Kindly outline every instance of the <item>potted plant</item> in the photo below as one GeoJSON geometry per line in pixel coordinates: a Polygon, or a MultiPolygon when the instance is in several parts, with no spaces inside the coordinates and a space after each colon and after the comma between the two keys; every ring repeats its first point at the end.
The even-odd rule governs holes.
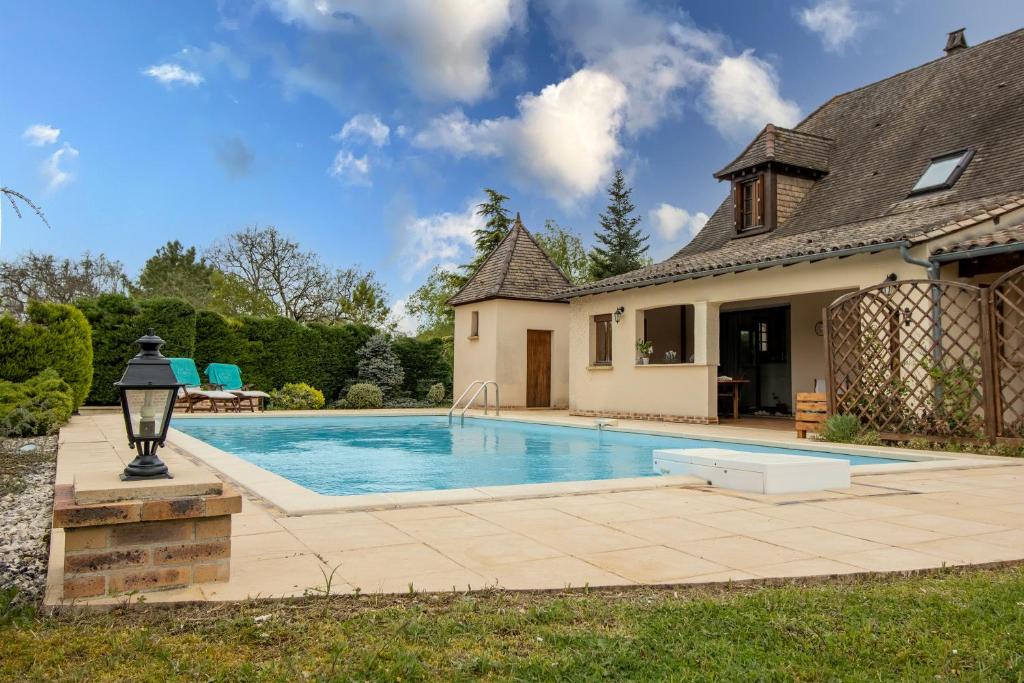
{"type": "Polygon", "coordinates": [[[678,355],[676,351],[673,350],[665,351],[664,358],[665,363],[669,364],[676,363],[678,355]]]}
{"type": "Polygon", "coordinates": [[[643,339],[637,339],[636,346],[639,355],[638,362],[642,365],[647,365],[649,362],[649,358],[652,353],[654,348],[652,343],[650,341],[643,339]]]}

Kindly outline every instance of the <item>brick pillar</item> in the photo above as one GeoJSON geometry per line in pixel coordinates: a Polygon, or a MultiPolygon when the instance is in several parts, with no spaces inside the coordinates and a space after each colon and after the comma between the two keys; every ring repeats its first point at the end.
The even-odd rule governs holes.
{"type": "Polygon", "coordinates": [[[120,482],[75,481],[75,486],[56,486],[52,526],[65,529],[64,587],[63,598],[68,599],[177,588],[193,584],[227,580],[230,572],[231,538],[231,515],[241,511],[241,496],[212,477],[191,477],[177,485],[172,479],[142,487],[120,482]]]}

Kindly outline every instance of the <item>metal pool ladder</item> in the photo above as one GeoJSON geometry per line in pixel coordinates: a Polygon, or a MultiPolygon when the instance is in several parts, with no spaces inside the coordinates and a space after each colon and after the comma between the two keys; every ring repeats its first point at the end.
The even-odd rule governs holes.
{"type": "Polygon", "coordinates": [[[494,380],[474,380],[466,389],[454,402],[448,413],[449,426],[452,425],[454,411],[458,409],[460,403],[473,388],[477,388],[468,401],[463,407],[460,414],[460,426],[464,424],[465,415],[468,410],[475,402],[481,391],[483,392],[484,402],[484,415],[488,413],[489,404],[488,397],[488,385],[494,384],[495,396],[495,415],[500,415],[500,391],[498,383],[494,380]]]}

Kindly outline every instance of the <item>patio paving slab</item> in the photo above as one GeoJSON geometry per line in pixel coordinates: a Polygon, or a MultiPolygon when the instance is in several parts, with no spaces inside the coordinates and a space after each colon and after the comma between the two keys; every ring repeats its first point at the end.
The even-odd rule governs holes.
{"type": "Polygon", "coordinates": [[[487,580],[487,585],[510,589],[579,588],[589,586],[605,586],[630,585],[635,583],[622,576],[605,570],[578,558],[564,556],[492,566],[479,570],[487,580]]]}
{"type": "Polygon", "coordinates": [[[586,555],[583,559],[592,564],[634,581],[644,583],[663,583],[671,580],[723,571],[729,567],[664,546],[646,546],[646,547],[586,555]]]}
{"type": "Polygon", "coordinates": [[[860,568],[834,560],[822,558],[811,558],[813,559],[800,560],[754,568],[749,571],[755,575],[764,578],[786,578],[839,575],[862,572],[860,568]]]}
{"type": "Polygon", "coordinates": [[[322,555],[363,548],[371,548],[414,543],[417,539],[384,522],[372,521],[367,523],[349,524],[340,524],[336,526],[301,529],[293,531],[294,536],[312,550],[322,555]]]}
{"type": "Polygon", "coordinates": [[[837,556],[835,560],[869,571],[879,572],[910,571],[937,567],[935,556],[901,547],[883,547],[878,549],[837,556]]]}
{"type": "Polygon", "coordinates": [[[504,533],[480,537],[445,539],[432,542],[431,546],[465,567],[476,570],[496,565],[513,563],[521,561],[549,558],[564,555],[561,551],[521,534],[504,533]]]}
{"type": "Polygon", "coordinates": [[[758,535],[758,539],[777,545],[786,547],[812,555],[831,557],[836,555],[882,548],[882,544],[832,531],[811,527],[801,527],[767,532],[758,535]]]}
{"type": "MultiPolygon", "coordinates": [[[[1024,559],[1024,502],[1024,462],[1010,461],[1001,466],[855,475],[851,489],[767,497],[694,485],[608,492],[581,490],[541,498],[430,504],[413,507],[287,516],[244,489],[243,512],[233,517],[231,578],[228,582],[147,594],[147,601],[221,600],[298,595],[325,585],[325,576],[335,570],[332,591],[394,592],[443,591],[500,587],[536,589],[640,583],[698,583],[768,577],[806,576],[864,571],[906,571],[958,564],[1024,559]]],[[[103,428],[69,430],[58,457],[58,479],[72,480],[75,472],[103,467],[119,469],[132,454],[124,446],[119,414],[74,417],[72,426],[102,424],[103,428]]],[[[53,536],[47,604],[59,603],[63,561],[62,532],[53,536]]],[[[197,466],[182,453],[168,450],[168,466],[197,466]]],[[[689,426],[656,425],[663,431],[685,433],[689,426]]],[[[729,439],[713,428],[701,428],[703,434],[729,439]]],[[[116,603],[123,597],[85,601],[116,603]]],[[[747,438],[756,438],[758,430],[744,429],[747,438]]]]}
{"type": "Polygon", "coordinates": [[[809,554],[744,536],[731,536],[728,537],[696,541],[687,548],[687,552],[723,566],[735,569],[751,570],[757,567],[778,564],[791,561],[812,558],[809,554]]]}

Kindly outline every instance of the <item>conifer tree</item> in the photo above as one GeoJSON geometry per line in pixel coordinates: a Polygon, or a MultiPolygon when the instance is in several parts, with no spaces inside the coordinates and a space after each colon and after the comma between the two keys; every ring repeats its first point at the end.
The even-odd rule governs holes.
{"type": "Polygon", "coordinates": [[[617,169],[614,177],[608,188],[609,203],[605,212],[600,215],[601,230],[594,233],[597,243],[591,251],[590,270],[592,278],[596,280],[614,276],[640,268],[648,264],[650,260],[645,255],[649,248],[646,243],[650,237],[637,228],[642,217],[632,215],[636,208],[631,199],[632,188],[627,187],[621,169],[617,169]]]}
{"type": "Polygon", "coordinates": [[[478,205],[476,214],[486,219],[485,227],[474,229],[476,254],[472,262],[467,268],[467,275],[472,275],[508,233],[512,226],[512,220],[509,216],[509,211],[503,204],[510,198],[491,188],[484,188],[488,200],[478,205]]]}

